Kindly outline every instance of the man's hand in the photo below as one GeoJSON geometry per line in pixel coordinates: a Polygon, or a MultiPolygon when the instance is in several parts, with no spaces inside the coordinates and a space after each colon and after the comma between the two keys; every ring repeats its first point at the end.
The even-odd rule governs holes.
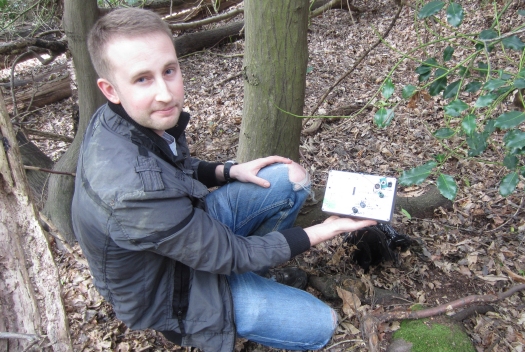
{"type": "MultiPolygon", "coordinates": [[[[256,176],[262,168],[275,163],[291,164],[293,160],[278,156],[268,156],[270,157],[261,158],[253,160],[252,161],[232,166],[230,170],[230,176],[235,179],[242,182],[250,182],[265,188],[270,187],[270,183],[266,180],[256,176]]],[[[219,165],[216,169],[216,175],[219,180],[224,181],[224,169],[223,165],[219,165]]]]}
{"type": "Polygon", "coordinates": [[[323,223],[309,227],[304,229],[310,240],[311,245],[313,246],[330,239],[342,233],[355,231],[362,228],[375,225],[377,221],[371,220],[359,220],[348,218],[344,218],[336,216],[331,216],[324,221],[323,223]]]}

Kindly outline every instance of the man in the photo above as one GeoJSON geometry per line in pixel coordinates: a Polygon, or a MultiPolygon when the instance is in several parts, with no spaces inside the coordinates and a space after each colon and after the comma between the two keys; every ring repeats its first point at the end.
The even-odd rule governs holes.
{"type": "Polygon", "coordinates": [[[253,273],[285,262],[315,245],[341,233],[372,225],[372,221],[360,221],[331,217],[324,223],[304,229],[292,227],[298,212],[309,192],[310,183],[306,170],[285,158],[273,156],[241,164],[206,162],[190,157],[184,133],[190,116],[182,111],[184,93],[182,77],[169,28],[158,16],[149,11],[134,9],[118,9],[100,19],[89,34],[88,45],[92,60],[99,77],[97,84],[108,100],[94,115],[86,131],[79,158],[72,210],[74,230],[89,264],[97,289],[113,306],[118,318],[133,329],[151,328],[160,331],[170,340],[182,346],[194,346],[206,351],[233,351],[236,335],[273,347],[302,350],[320,348],[328,342],[337,324],[336,314],[331,308],[304,291],[278,283],[253,273]],[[222,186],[209,194],[208,187],[222,186]]]}

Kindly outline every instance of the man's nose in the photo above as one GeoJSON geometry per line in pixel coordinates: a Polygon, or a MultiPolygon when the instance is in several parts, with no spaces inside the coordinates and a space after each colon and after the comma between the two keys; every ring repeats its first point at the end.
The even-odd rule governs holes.
{"type": "Polygon", "coordinates": [[[156,99],[157,101],[162,102],[170,102],[173,98],[173,97],[166,82],[163,80],[158,80],[157,86],[156,99]]]}

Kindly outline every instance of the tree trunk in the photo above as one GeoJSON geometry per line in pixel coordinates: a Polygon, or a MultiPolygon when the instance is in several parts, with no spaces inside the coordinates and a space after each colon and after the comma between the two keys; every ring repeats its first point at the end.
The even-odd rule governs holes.
{"type": "MultiPolygon", "coordinates": [[[[55,165],[54,170],[64,172],[75,172],[79,150],[83,135],[91,116],[99,106],[103,104],[105,100],[96,85],[97,75],[92,65],[87,48],[86,40],[89,31],[97,19],[97,0],[78,1],[66,0],[64,6],[63,26],[68,39],[68,46],[71,52],[77,76],[80,120],[77,133],[73,142],[67,151],[58,161],[55,165]]],[[[74,189],[74,178],[66,175],[51,175],[49,181],[48,196],[44,209],[44,213],[65,237],[69,241],[74,241],[74,237],[71,222],[71,202],[74,189]]]]}
{"type": "Polygon", "coordinates": [[[30,199],[28,186],[14,132],[2,97],[0,95],[0,137],[2,141],[0,148],[0,264],[2,268],[0,284],[0,331],[21,334],[25,338],[12,338],[8,341],[0,339],[0,351],[42,351],[44,346],[50,345],[50,351],[72,351],[67,319],[61,297],[59,275],[43,231],[37,219],[37,213],[30,199]]]}
{"type": "Polygon", "coordinates": [[[307,33],[309,6],[308,0],[275,0],[271,1],[245,0],[245,50],[243,74],[244,80],[244,109],[237,157],[241,162],[274,154],[285,156],[297,161],[299,157],[299,150],[301,126],[301,119],[288,114],[302,115],[304,104],[307,61],[308,60],[307,33]]]}

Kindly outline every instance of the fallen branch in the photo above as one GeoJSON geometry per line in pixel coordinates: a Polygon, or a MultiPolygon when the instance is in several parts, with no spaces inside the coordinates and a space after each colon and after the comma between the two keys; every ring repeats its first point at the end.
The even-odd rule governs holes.
{"type": "Polygon", "coordinates": [[[515,293],[520,291],[525,290],[525,284],[521,284],[512,287],[506,291],[496,295],[492,294],[484,295],[473,295],[462,298],[431,308],[415,311],[396,311],[383,313],[376,315],[372,314],[366,315],[363,319],[361,326],[361,331],[363,336],[363,340],[368,341],[369,347],[369,351],[374,352],[379,351],[379,345],[378,328],[379,324],[389,322],[400,320],[426,318],[444,314],[452,311],[456,309],[465,307],[474,304],[484,304],[495,303],[511,296],[515,293]]]}
{"type": "Polygon", "coordinates": [[[65,142],[72,143],[74,139],[74,138],[67,136],[36,130],[35,129],[23,128],[24,132],[29,135],[34,135],[42,137],[45,137],[50,139],[63,141],[65,142]]]}
{"type": "Polygon", "coordinates": [[[71,173],[58,171],[48,169],[37,167],[24,165],[24,169],[27,170],[40,171],[49,173],[56,174],[71,176],[75,177],[76,175],[75,173],[71,173]]]}
{"type": "MultiPolygon", "coordinates": [[[[226,19],[237,16],[239,14],[244,13],[244,8],[239,8],[241,9],[236,9],[223,14],[207,18],[202,20],[185,23],[169,24],[170,30],[180,30],[191,29],[203,26],[204,25],[219,22],[226,19]]],[[[169,16],[168,16],[163,19],[169,19],[169,16]]]]}
{"type": "MultiPolygon", "coordinates": [[[[362,54],[354,64],[351,69],[344,74],[331,86],[328,89],[318,102],[314,109],[312,111],[310,115],[314,115],[317,111],[326,98],[334,88],[338,85],[354,71],[357,67],[371,51],[381,43],[384,38],[386,38],[394,26],[397,20],[400,16],[403,6],[400,5],[397,12],[389,26],[382,37],[377,41],[367,50],[362,54]]],[[[315,132],[321,125],[323,121],[322,119],[317,119],[319,120],[315,121],[313,126],[308,129],[310,134],[311,133],[315,132]]],[[[303,127],[306,122],[310,119],[305,119],[303,122],[303,127]]]]}
{"type": "Polygon", "coordinates": [[[0,332],[0,339],[23,339],[31,341],[37,341],[41,339],[41,337],[37,335],[33,334],[11,333],[13,332],[0,332]]]}

